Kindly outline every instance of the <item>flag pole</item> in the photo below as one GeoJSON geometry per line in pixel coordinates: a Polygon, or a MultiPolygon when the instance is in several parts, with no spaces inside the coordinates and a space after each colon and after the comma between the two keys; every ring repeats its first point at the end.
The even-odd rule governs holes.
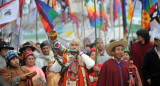
{"type": "Polygon", "coordinates": [[[36,13],[36,44],[38,41],[38,31],[37,33],[38,29],[38,10],[36,13]]]}
{"type": "MultiPolygon", "coordinates": [[[[96,44],[95,42],[96,46],[96,51],[97,51],[97,36],[96,23],[96,4],[95,0],[94,1],[94,7],[95,15],[94,13],[95,19],[95,36],[96,44]]],[[[95,63],[95,66],[97,66],[97,57],[98,53],[96,52],[95,63]]],[[[95,75],[97,78],[97,71],[95,75]]]]}
{"type": "MultiPolygon", "coordinates": [[[[82,25],[84,33],[84,41],[83,46],[84,44],[84,49],[86,48],[85,43],[86,42],[85,37],[85,33],[84,20],[84,9],[83,4],[83,0],[82,1],[82,11],[83,23],[82,25]]],[[[86,50],[85,49],[85,54],[86,54],[86,50]]]]}
{"type": "Polygon", "coordinates": [[[119,28],[119,41],[120,39],[121,33],[120,22],[120,18],[118,18],[118,22],[119,28]]]}
{"type": "Polygon", "coordinates": [[[76,37],[78,37],[76,34],[75,27],[74,29],[74,24],[72,23],[73,30],[76,37]]]}
{"type": "Polygon", "coordinates": [[[4,41],[3,34],[3,27],[1,30],[1,40],[4,41]]]}
{"type": "MultiPolygon", "coordinates": [[[[135,7],[137,0],[136,0],[134,6],[132,14],[132,17],[130,23],[128,34],[128,42],[129,40],[129,36],[132,25],[133,16],[135,8],[135,7]]],[[[143,3],[142,2],[142,4],[143,4],[143,3]]]]}
{"type": "Polygon", "coordinates": [[[18,48],[20,44],[20,35],[22,24],[23,12],[23,10],[24,0],[23,0],[22,7],[21,17],[20,22],[19,32],[18,37],[18,41],[17,50],[17,54],[18,52],[18,48]]]}

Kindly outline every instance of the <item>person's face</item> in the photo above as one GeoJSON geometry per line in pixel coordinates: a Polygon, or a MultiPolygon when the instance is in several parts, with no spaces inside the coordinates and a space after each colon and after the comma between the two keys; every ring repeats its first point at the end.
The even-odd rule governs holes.
{"type": "Polygon", "coordinates": [[[85,47],[87,45],[91,45],[91,42],[89,40],[85,40],[85,47]]]}
{"type": "Polygon", "coordinates": [[[129,61],[130,59],[129,54],[126,52],[124,52],[123,56],[123,60],[129,61]]]}
{"type": "Polygon", "coordinates": [[[160,40],[156,40],[158,41],[155,41],[155,45],[159,47],[160,47],[160,40]]]}
{"type": "Polygon", "coordinates": [[[103,50],[104,49],[104,45],[102,41],[98,41],[97,44],[98,51],[99,50],[103,50]]]}
{"type": "Polygon", "coordinates": [[[117,46],[116,48],[115,46],[115,51],[112,51],[113,56],[118,59],[121,59],[123,57],[124,51],[124,47],[122,46],[117,46]]]}
{"type": "Polygon", "coordinates": [[[96,52],[94,51],[92,51],[90,55],[90,56],[95,62],[96,52]]]}
{"type": "Polygon", "coordinates": [[[70,49],[73,50],[79,50],[80,53],[81,50],[80,45],[77,43],[73,42],[72,44],[71,42],[70,49]]]}
{"type": "Polygon", "coordinates": [[[40,46],[40,44],[37,44],[36,47],[40,49],[41,49],[40,46]]]}
{"type": "Polygon", "coordinates": [[[140,42],[144,40],[145,39],[141,37],[143,36],[137,36],[138,41],[140,42]]]}
{"type": "Polygon", "coordinates": [[[24,49],[23,52],[24,56],[25,55],[29,52],[33,50],[32,49],[31,47],[26,47],[25,51],[24,49]]]}
{"type": "Polygon", "coordinates": [[[43,46],[42,49],[41,49],[44,55],[49,55],[50,49],[50,47],[48,46],[43,46]]]}
{"type": "Polygon", "coordinates": [[[90,47],[86,47],[85,49],[89,54],[91,50],[90,47]]]}
{"type": "Polygon", "coordinates": [[[19,58],[18,57],[14,57],[14,58],[10,60],[10,66],[16,68],[19,66],[19,58]]]}
{"type": "Polygon", "coordinates": [[[35,63],[35,59],[33,55],[29,55],[25,61],[26,65],[29,66],[33,66],[35,63]]]}
{"type": "Polygon", "coordinates": [[[5,57],[5,54],[8,50],[8,48],[2,48],[0,52],[0,55],[4,57],[5,57]]]}

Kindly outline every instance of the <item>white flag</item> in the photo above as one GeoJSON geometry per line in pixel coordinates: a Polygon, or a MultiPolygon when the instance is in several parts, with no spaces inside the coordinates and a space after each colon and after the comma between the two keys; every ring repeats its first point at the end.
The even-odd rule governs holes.
{"type": "Polygon", "coordinates": [[[31,2],[29,8],[28,21],[27,23],[30,24],[34,22],[35,22],[37,14],[39,14],[37,12],[37,8],[35,2],[35,0],[31,0],[31,2]]]}
{"type": "MultiPolygon", "coordinates": [[[[82,0],[69,0],[70,12],[72,13],[77,12],[81,12],[82,10],[82,0]]],[[[84,3],[83,4],[84,6],[84,3]]]]}
{"type": "Polygon", "coordinates": [[[19,0],[15,0],[11,1],[10,3],[8,3],[0,8],[0,24],[2,24],[10,22],[17,19],[19,15],[19,0]]]}

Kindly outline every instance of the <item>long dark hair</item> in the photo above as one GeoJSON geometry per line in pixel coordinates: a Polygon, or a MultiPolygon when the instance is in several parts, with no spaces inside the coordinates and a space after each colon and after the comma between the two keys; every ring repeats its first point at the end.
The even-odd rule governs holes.
{"type": "Polygon", "coordinates": [[[145,42],[146,45],[150,40],[150,38],[148,30],[144,29],[141,29],[136,32],[137,36],[142,36],[140,37],[144,38],[145,42]]]}

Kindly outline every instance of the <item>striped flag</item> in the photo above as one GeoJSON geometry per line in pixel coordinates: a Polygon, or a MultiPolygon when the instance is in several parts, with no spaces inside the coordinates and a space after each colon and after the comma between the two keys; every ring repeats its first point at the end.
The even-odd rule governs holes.
{"type": "Polygon", "coordinates": [[[126,39],[126,34],[128,31],[127,21],[126,14],[126,7],[125,9],[126,0],[122,0],[122,13],[123,23],[123,27],[124,39],[126,39]]]}
{"type": "Polygon", "coordinates": [[[53,21],[58,15],[58,13],[57,12],[52,9],[54,8],[52,8],[43,2],[39,0],[36,0],[36,3],[40,17],[43,25],[46,31],[46,32],[51,31],[54,29],[53,21]]]}
{"type": "Polygon", "coordinates": [[[114,21],[119,17],[121,16],[121,6],[119,0],[114,0],[113,3],[113,14],[114,18],[113,19],[114,21]]]}
{"type": "Polygon", "coordinates": [[[72,22],[73,21],[77,26],[78,28],[80,26],[77,18],[76,13],[70,13],[69,11],[68,15],[72,22]]]}
{"type": "Polygon", "coordinates": [[[56,4],[56,0],[53,0],[52,2],[52,6],[55,11],[57,11],[56,4]]]}
{"type": "Polygon", "coordinates": [[[126,0],[126,10],[127,20],[130,20],[133,16],[133,12],[132,1],[130,0],[126,0]]]}
{"type": "Polygon", "coordinates": [[[91,26],[94,27],[95,27],[95,20],[96,22],[96,28],[100,28],[101,22],[99,17],[98,14],[97,10],[95,11],[94,6],[93,0],[86,0],[86,5],[88,13],[88,18],[89,16],[91,26]],[[96,20],[95,17],[95,12],[96,12],[96,20]]]}
{"type": "Polygon", "coordinates": [[[101,1],[100,10],[100,16],[101,24],[100,28],[102,31],[106,31],[107,30],[108,22],[107,15],[102,2],[101,1]]]}

